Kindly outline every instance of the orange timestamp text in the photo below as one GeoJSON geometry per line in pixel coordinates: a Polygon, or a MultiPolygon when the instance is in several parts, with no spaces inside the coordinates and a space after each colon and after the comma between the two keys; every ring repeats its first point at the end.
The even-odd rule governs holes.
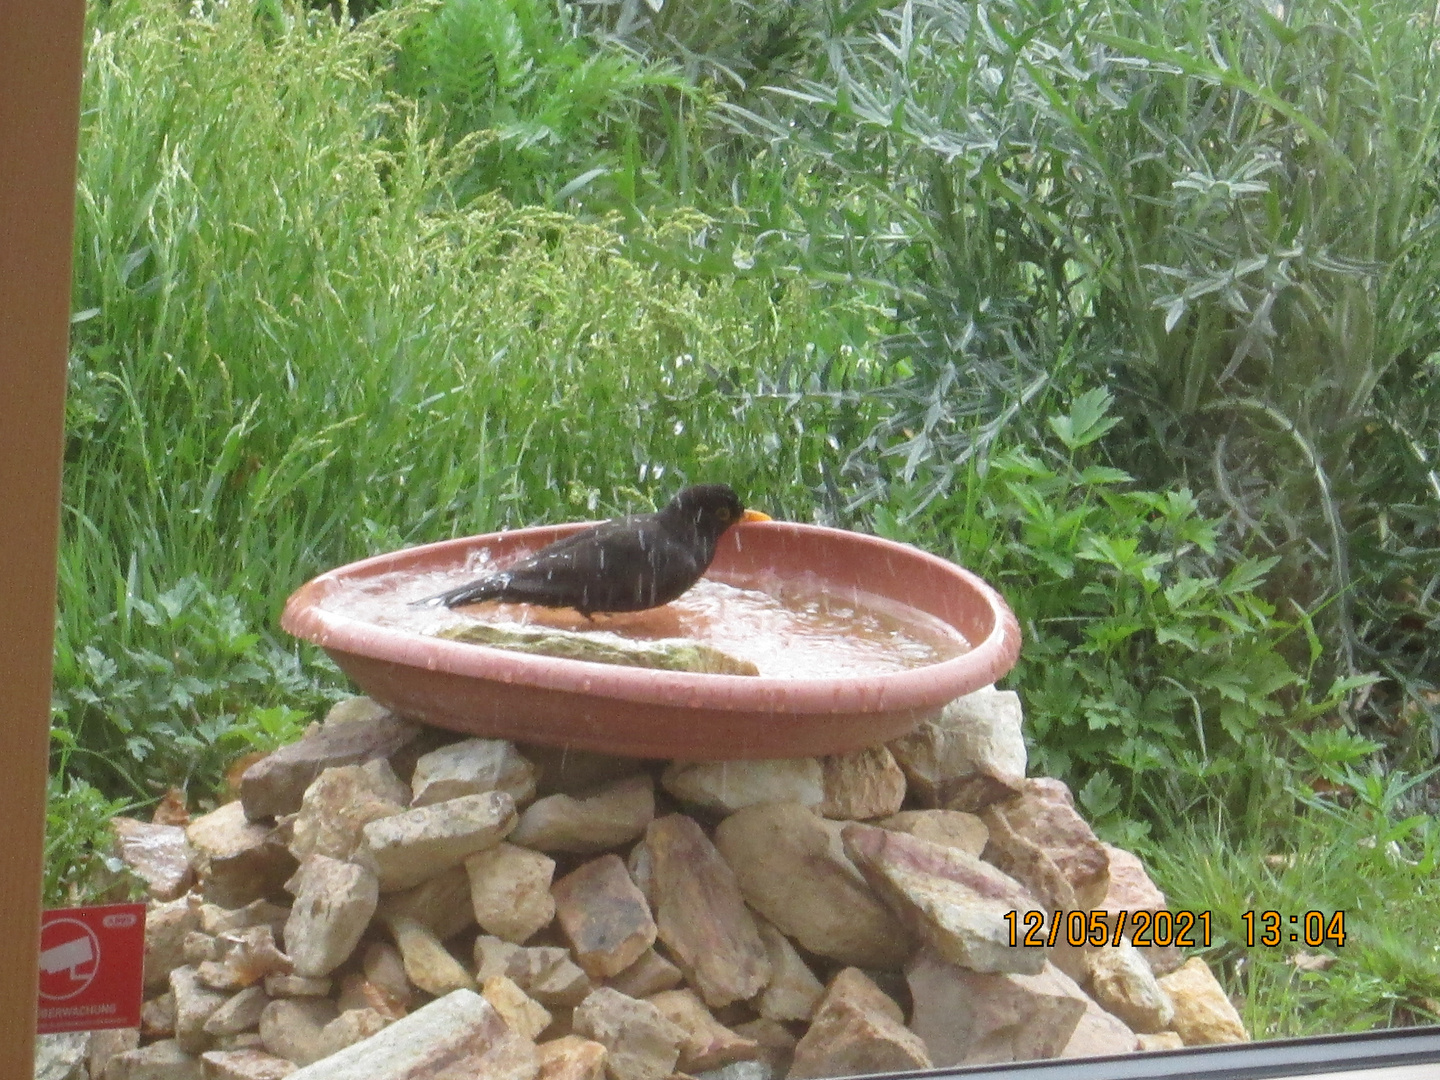
{"type": "Polygon", "coordinates": [[[1245,946],[1275,947],[1285,943],[1295,944],[1302,943],[1313,948],[1329,945],[1344,947],[1346,933],[1345,929],[1346,913],[1343,909],[1330,912],[1314,910],[1286,916],[1275,910],[1241,912],[1240,918],[1244,926],[1245,946]]]}
{"type": "Polygon", "coordinates": [[[1124,936],[1135,946],[1173,946],[1191,948],[1205,948],[1211,946],[1211,911],[1107,911],[1057,910],[1048,916],[1042,911],[1033,909],[1025,912],[1009,911],[1003,916],[1009,927],[1009,946],[1014,947],[1052,947],[1062,942],[1075,947],[1118,945],[1124,936]]]}

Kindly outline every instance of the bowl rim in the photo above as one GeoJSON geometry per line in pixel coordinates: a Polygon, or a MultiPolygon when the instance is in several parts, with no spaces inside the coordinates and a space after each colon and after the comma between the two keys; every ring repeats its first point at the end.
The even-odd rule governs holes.
{"type": "Polygon", "coordinates": [[[991,613],[991,632],[961,655],[917,668],[853,676],[804,678],[691,673],[615,665],[540,655],[414,634],[323,609],[320,602],[339,582],[401,570],[417,559],[440,561],[453,554],[455,563],[503,537],[508,546],[532,539],[542,544],[595,523],[585,522],[533,526],[418,545],[362,559],[324,572],[298,588],[287,600],[281,619],[282,629],[325,649],[458,676],[625,702],[742,712],[809,714],[889,711],[931,705],[940,686],[972,679],[975,669],[990,669],[992,682],[1015,664],[1020,645],[1019,623],[999,593],[972,571],[914,546],[848,530],[794,522],[772,521],[739,523],[729,533],[767,530],[870,549],[870,557],[892,556],[915,561],[981,596],[991,613]]]}

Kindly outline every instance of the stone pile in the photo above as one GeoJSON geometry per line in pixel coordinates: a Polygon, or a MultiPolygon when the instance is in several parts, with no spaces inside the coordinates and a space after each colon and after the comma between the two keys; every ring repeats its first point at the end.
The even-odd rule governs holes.
{"type": "Polygon", "coordinates": [[[1135,856],[1098,841],[1058,781],[1028,778],[1017,696],[989,689],[958,700],[904,739],[839,757],[714,763],[646,762],[458,736],[403,721],[364,697],[340,703],[302,738],[245,770],[238,799],[184,825],[116,821],[118,854],[149,886],[143,1028],[77,1040],[64,1080],[459,1080],[660,1080],[681,1073],[713,1080],[794,1080],[973,1063],[1113,1053],[1246,1039],[1239,1017],[1204,964],[1172,948],[1094,945],[1012,946],[1031,912],[1048,931],[1051,912],[1102,912],[1090,926],[1166,907],[1135,856]]]}

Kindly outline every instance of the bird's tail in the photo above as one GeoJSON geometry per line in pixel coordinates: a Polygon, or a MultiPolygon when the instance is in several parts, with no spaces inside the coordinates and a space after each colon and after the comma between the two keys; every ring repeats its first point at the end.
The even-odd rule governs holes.
{"type": "Polygon", "coordinates": [[[505,587],[505,579],[502,574],[468,583],[433,596],[412,602],[411,606],[431,607],[444,606],[448,608],[463,604],[481,601],[499,596],[505,587]]]}

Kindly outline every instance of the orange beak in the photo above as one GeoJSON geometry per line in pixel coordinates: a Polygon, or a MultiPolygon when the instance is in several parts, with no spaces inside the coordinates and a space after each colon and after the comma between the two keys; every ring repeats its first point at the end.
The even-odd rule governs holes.
{"type": "Polygon", "coordinates": [[[757,510],[748,509],[743,512],[741,520],[745,522],[752,522],[769,521],[773,520],[770,516],[757,510]]]}

